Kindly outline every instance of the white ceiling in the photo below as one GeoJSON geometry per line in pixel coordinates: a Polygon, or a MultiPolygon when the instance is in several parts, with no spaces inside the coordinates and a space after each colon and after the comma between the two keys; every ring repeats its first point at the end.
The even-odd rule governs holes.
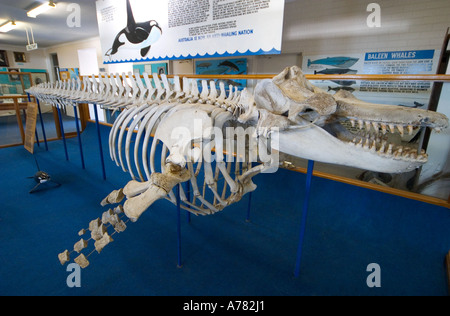
{"type": "Polygon", "coordinates": [[[56,0],[56,9],[52,10],[40,15],[36,18],[31,18],[26,15],[28,10],[48,1],[42,0],[1,0],[0,5],[0,25],[9,20],[15,20],[18,25],[16,29],[6,33],[0,33],[0,45],[27,46],[27,41],[26,30],[32,28],[35,41],[40,48],[44,48],[64,43],[86,39],[98,36],[98,29],[95,0],[60,1],[56,0]],[[67,20],[73,11],[68,11],[70,3],[75,3],[80,5],[80,27],[68,27],[67,20]]]}

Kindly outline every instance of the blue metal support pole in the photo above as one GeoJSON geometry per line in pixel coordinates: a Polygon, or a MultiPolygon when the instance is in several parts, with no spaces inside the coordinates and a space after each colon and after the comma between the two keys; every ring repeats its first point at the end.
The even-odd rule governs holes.
{"type": "Polygon", "coordinates": [[[45,130],[43,118],[41,109],[39,100],[37,99],[36,99],[38,107],[39,117],[40,115],[41,127],[42,130],[46,151],[50,150],[48,148],[48,144],[45,130]]]}
{"type": "Polygon", "coordinates": [[[103,152],[102,143],[101,139],[100,126],[98,116],[97,104],[93,104],[95,117],[96,125],[97,129],[99,146],[100,156],[102,168],[103,175],[103,179],[106,180],[106,175],[104,159],[103,152]]]}
{"type": "Polygon", "coordinates": [[[35,140],[38,146],[39,148],[40,146],[40,142],[37,130],[35,130],[35,140]]]}
{"type": "Polygon", "coordinates": [[[246,220],[248,222],[250,222],[250,218],[251,204],[252,196],[252,192],[249,193],[248,202],[248,207],[247,211],[246,220]]]}
{"type": "Polygon", "coordinates": [[[308,167],[306,183],[305,196],[303,207],[299,239],[297,254],[296,264],[294,273],[295,277],[298,277],[300,273],[301,260],[303,247],[304,237],[306,226],[307,215],[308,211],[309,203],[311,188],[312,176],[313,178],[314,161],[309,160],[308,163],[308,167]]]}
{"type": "Polygon", "coordinates": [[[176,187],[176,192],[177,212],[177,250],[178,258],[177,267],[180,268],[182,267],[181,250],[181,208],[180,189],[180,185],[182,184],[177,184],[176,187]]]}
{"type": "MultiPolygon", "coordinates": [[[[250,222],[251,203],[252,197],[252,192],[250,192],[249,195],[248,201],[248,205],[246,217],[246,222],[250,222]]],[[[252,164],[250,161],[249,166],[248,170],[252,168],[252,164]]]]}
{"type": "Polygon", "coordinates": [[[58,116],[59,116],[60,128],[63,141],[65,152],[67,162],[69,159],[65,134],[64,130],[62,117],[61,110],[58,106],[57,108],[58,116]]]}
{"type": "Polygon", "coordinates": [[[85,164],[83,152],[81,136],[79,122],[77,110],[77,108],[74,104],[73,109],[74,107],[75,121],[78,138],[80,151],[81,160],[82,164],[82,168],[85,169],[85,164]]]}
{"type": "MultiPolygon", "coordinates": [[[[186,194],[188,202],[191,202],[191,198],[190,200],[191,194],[191,190],[190,181],[189,179],[186,183],[186,194]]],[[[190,223],[191,221],[191,213],[188,211],[187,210],[186,216],[187,222],[190,223]]]]}

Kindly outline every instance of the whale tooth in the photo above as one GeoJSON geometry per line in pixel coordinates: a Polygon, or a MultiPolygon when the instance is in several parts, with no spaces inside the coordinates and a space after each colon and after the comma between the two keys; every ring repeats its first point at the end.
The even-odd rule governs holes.
{"type": "Polygon", "coordinates": [[[393,147],[393,145],[391,144],[389,144],[387,152],[388,155],[392,155],[393,147]]]}
{"type": "Polygon", "coordinates": [[[358,126],[360,130],[364,127],[363,126],[364,122],[362,120],[358,120],[358,126]]]}
{"type": "Polygon", "coordinates": [[[353,119],[351,119],[350,122],[352,127],[355,128],[356,124],[355,120],[353,119]]]}
{"type": "Polygon", "coordinates": [[[391,133],[395,133],[395,125],[393,124],[389,124],[389,128],[391,132],[391,133]]]}
{"type": "Polygon", "coordinates": [[[375,139],[372,143],[372,145],[370,149],[371,152],[375,152],[376,150],[376,143],[375,139]]]}
{"type": "Polygon", "coordinates": [[[379,131],[379,124],[376,122],[372,122],[372,125],[376,133],[377,132],[379,131]]]}
{"type": "Polygon", "coordinates": [[[381,124],[382,132],[384,136],[387,132],[387,128],[386,124],[381,124]]]}
{"type": "Polygon", "coordinates": [[[365,129],[368,131],[370,131],[371,125],[372,124],[368,121],[365,121],[365,129]]]}
{"type": "Polygon", "coordinates": [[[381,146],[379,150],[378,149],[378,153],[384,153],[386,144],[387,144],[386,141],[382,141],[381,144],[381,146]]]}
{"type": "Polygon", "coordinates": [[[422,162],[426,162],[428,159],[428,155],[426,154],[420,154],[417,158],[418,161],[422,162]]]}
{"type": "Polygon", "coordinates": [[[362,147],[363,141],[361,138],[360,140],[356,145],[356,147],[362,147]]]}
{"type": "Polygon", "coordinates": [[[365,149],[369,149],[369,139],[367,138],[364,144],[363,148],[365,149]]]}
{"type": "Polygon", "coordinates": [[[397,125],[397,129],[398,129],[402,137],[404,136],[404,129],[402,125],[397,125]]]}
{"type": "Polygon", "coordinates": [[[407,129],[408,127],[408,134],[411,135],[413,134],[413,126],[412,125],[408,125],[407,129]]]}

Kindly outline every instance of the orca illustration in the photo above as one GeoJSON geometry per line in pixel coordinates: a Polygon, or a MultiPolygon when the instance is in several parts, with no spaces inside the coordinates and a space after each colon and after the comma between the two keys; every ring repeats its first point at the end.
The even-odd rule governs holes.
{"type": "Polygon", "coordinates": [[[151,20],[146,22],[136,23],[131,6],[130,0],[126,0],[127,4],[127,26],[117,34],[112,47],[106,54],[106,56],[110,56],[116,54],[121,46],[125,45],[127,42],[134,44],[134,48],[142,49],[140,52],[142,57],[145,57],[148,53],[150,51],[151,45],[158,41],[162,34],[162,30],[158,24],[155,20],[151,20]]]}

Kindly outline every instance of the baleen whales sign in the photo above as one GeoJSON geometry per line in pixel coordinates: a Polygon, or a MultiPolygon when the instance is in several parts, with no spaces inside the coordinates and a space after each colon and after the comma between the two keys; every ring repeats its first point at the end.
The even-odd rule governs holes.
{"type": "Polygon", "coordinates": [[[284,0],[102,0],[98,0],[96,6],[104,63],[134,62],[192,58],[234,56],[268,54],[281,54],[281,49],[284,7],[284,0]]]}

